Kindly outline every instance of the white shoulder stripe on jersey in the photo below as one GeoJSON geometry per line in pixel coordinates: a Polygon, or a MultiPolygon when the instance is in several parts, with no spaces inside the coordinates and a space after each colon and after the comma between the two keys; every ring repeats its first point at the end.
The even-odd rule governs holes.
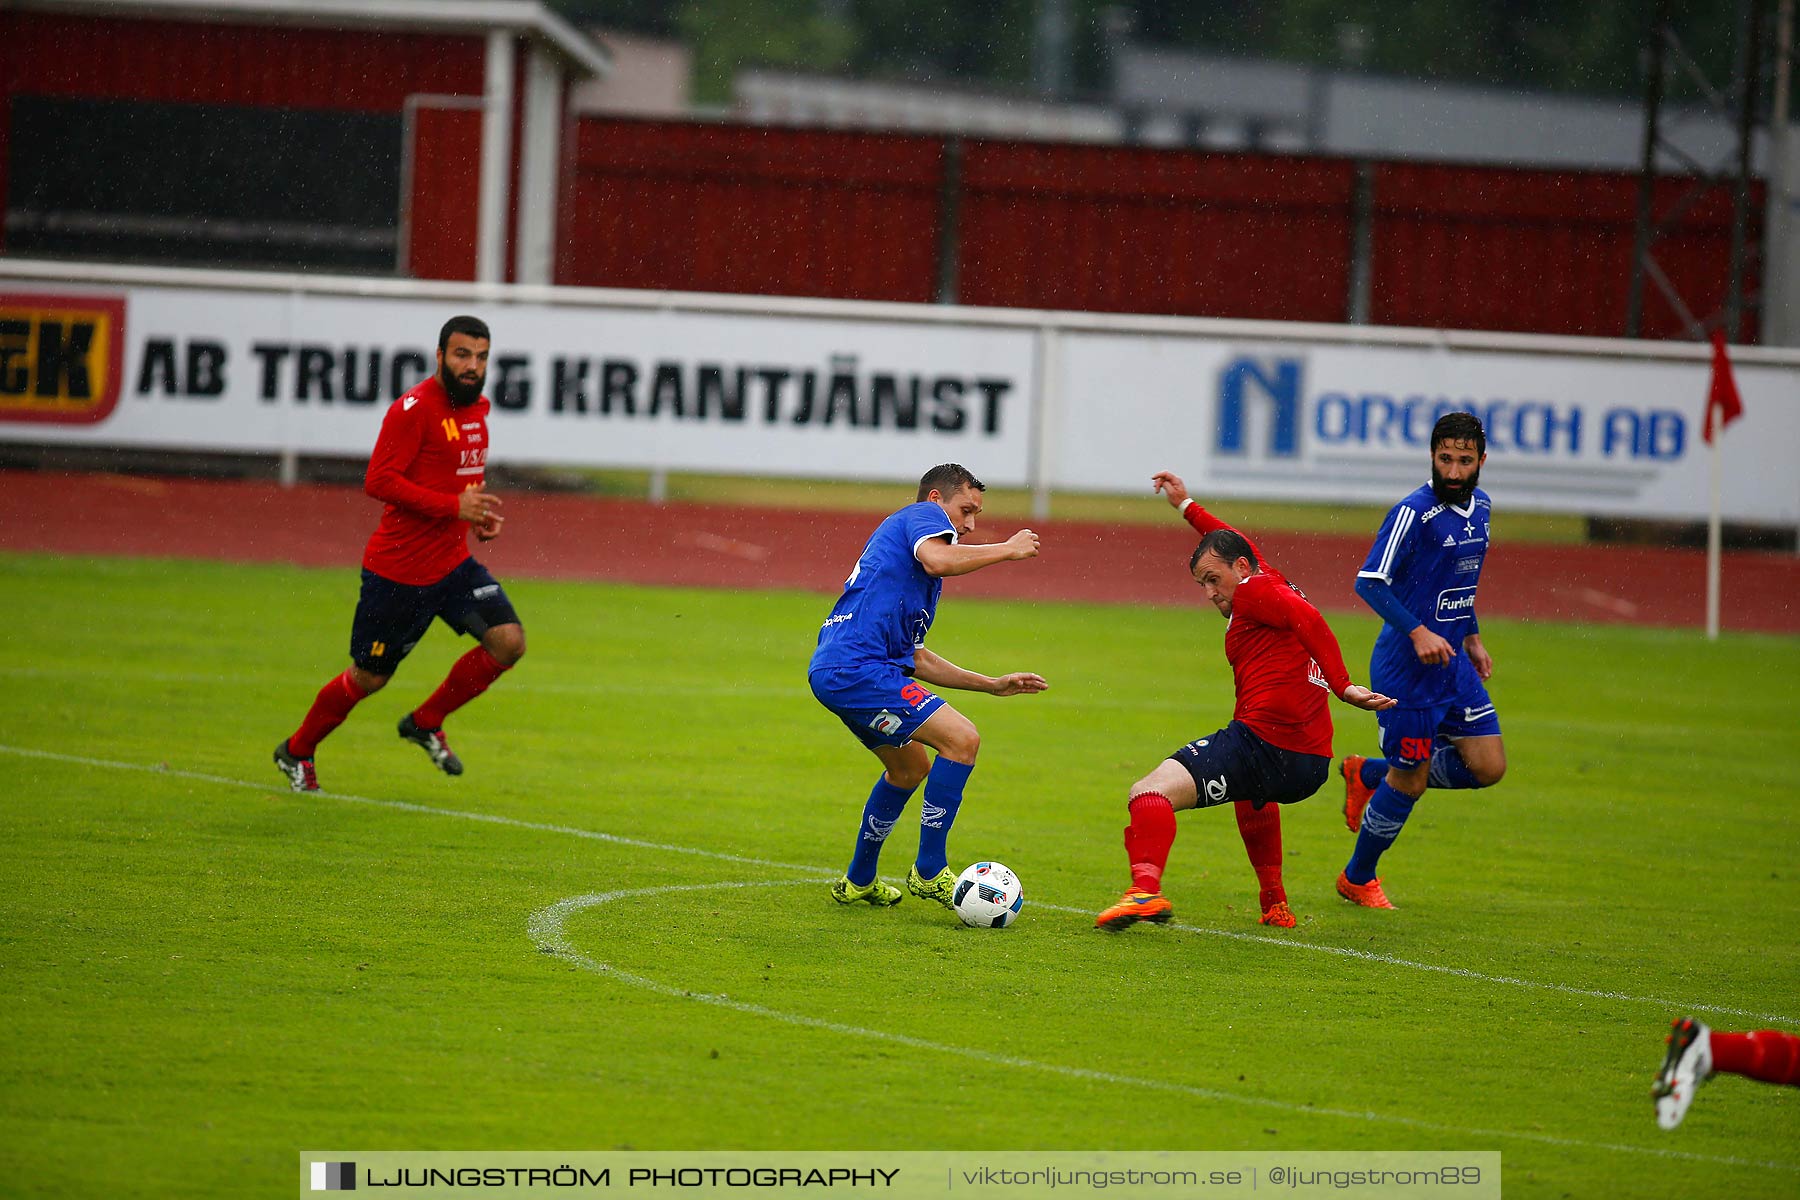
{"type": "Polygon", "coordinates": [[[1394,560],[1402,541],[1417,515],[1411,508],[1403,507],[1396,518],[1387,543],[1377,567],[1381,578],[1391,580],[1394,560]]]}
{"type": "Polygon", "coordinates": [[[915,541],[912,548],[913,557],[917,560],[919,549],[925,542],[946,536],[950,538],[950,544],[954,545],[958,543],[958,537],[954,530],[945,530],[937,533],[922,536],[915,541]]]}

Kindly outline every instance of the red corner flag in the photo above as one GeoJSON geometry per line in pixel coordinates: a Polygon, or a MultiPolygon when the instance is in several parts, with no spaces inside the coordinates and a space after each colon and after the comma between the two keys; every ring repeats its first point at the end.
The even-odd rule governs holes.
{"type": "Polygon", "coordinates": [[[1725,333],[1716,329],[1711,336],[1713,351],[1711,376],[1703,429],[1703,438],[1707,444],[1712,444],[1715,434],[1715,412],[1717,416],[1716,428],[1720,431],[1742,415],[1743,407],[1732,373],[1727,353],[1725,333]]]}

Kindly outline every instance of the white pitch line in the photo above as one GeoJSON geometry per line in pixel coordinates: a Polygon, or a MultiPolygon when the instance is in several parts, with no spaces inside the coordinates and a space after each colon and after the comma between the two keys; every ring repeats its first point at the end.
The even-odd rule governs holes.
{"type": "Polygon", "coordinates": [[[587,971],[673,998],[690,1000],[749,1015],[841,1035],[881,1041],[924,1051],[950,1054],[986,1064],[1043,1072],[1068,1078],[1138,1089],[1151,1089],[1219,1102],[1271,1109],[1297,1115],[1324,1116],[1471,1138],[1513,1139],[1554,1146],[1800,1173],[1800,1163],[1717,1156],[1663,1148],[1587,1141],[1521,1131],[1462,1127],[1388,1114],[1304,1105],[1275,1099],[1041,1061],[950,1044],[773,1009],[713,993],[697,992],[625,971],[586,955],[568,941],[564,925],[571,915],[615,901],[664,894],[813,884],[812,880],[726,882],[627,889],[569,897],[532,914],[528,924],[529,935],[540,948],[587,971]]]}
{"type": "MultiPolygon", "coordinates": [[[[1476,982],[1657,1007],[1667,1012],[1721,1014],[1769,1025],[1800,1026],[1800,1018],[1734,1007],[1578,987],[1417,961],[1368,951],[1212,927],[1172,924],[1168,930],[1320,953],[1386,966],[1440,974],[1476,982]]],[[[322,790],[312,795],[357,804],[575,837],[593,841],[761,867],[804,872],[816,879],[834,878],[836,874],[822,872],[818,864],[789,863],[686,846],[654,842],[575,827],[322,790]]],[[[263,784],[221,776],[30,749],[0,744],[0,753],[93,767],[149,773],[265,792],[282,790],[280,784],[263,784]]],[[[1047,903],[1028,898],[1031,907],[1086,916],[1092,910],[1047,903]]]]}

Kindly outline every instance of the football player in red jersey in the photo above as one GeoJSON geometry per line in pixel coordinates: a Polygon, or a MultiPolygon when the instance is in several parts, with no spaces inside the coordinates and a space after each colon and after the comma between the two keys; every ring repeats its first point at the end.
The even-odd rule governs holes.
{"type": "Polygon", "coordinates": [[[1295,923],[1283,886],[1279,807],[1311,796],[1328,778],[1333,747],[1326,691],[1355,707],[1378,712],[1396,702],[1350,682],[1337,641],[1322,616],[1294,586],[1264,560],[1252,542],[1194,502],[1180,477],[1163,470],[1152,483],[1203,537],[1190,560],[1190,572],[1228,623],[1224,648],[1233,672],[1237,696],[1233,719],[1225,728],[1182,747],[1129,789],[1130,824],[1124,832],[1133,885],[1095,920],[1098,927],[1117,931],[1142,920],[1166,923],[1173,909],[1160,892],[1161,878],[1176,831],[1175,811],[1232,802],[1251,863],[1259,879],[1261,924],[1291,928],[1295,923]]]}
{"type": "Polygon", "coordinates": [[[275,748],[274,761],[295,791],[318,791],[315,748],[363,698],[383,687],[436,618],[480,643],[457,661],[435,693],[399,721],[399,736],[422,747],[437,768],[454,777],[464,770],[442,732],[444,718],[479,695],[524,655],[525,637],[518,616],[497,580],[468,552],[467,533],[471,528],[482,543],[501,535],[500,499],[484,490],[489,402],[482,394],[491,340],[487,324],[469,315],[449,320],[440,331],[436,373],[393,402],[384,418],[365,478],[365,492],[387,506],[364,552],[360,595],[352,626],[350,668],[324,685],[296,732],[275,748]]]}

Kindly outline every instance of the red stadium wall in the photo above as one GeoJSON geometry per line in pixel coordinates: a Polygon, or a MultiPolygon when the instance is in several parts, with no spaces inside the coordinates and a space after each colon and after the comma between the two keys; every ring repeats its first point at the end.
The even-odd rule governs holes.
{"type": "Polygon", "coordinates": [[[474,280],[476,272],[479,202],[478,181],[483,122],[480,110],[419,107],[413,113],[410,181],[408,186],[406,264],[408,274],[418,279],[474,280]]]}
{"type": "MultiPolygon", "coordinates": [[[[684,122],[584,118],[567,121],[555,253],[559,284],[927,302],[939,297],[944,255],[953,255],[956,300],[975,305],[1336,322],[1347,319],[1356,167],[1348,160],[1082,145],[965,141],[952,179],[944,138],[684,122]]],[[[1381,163],[1374,166],[1370,319],[1379,324],[1617,336],[1623,332],[1637,189],[1635,174],[1381,163]]],[[[485,39],[475,34],[426,34],[0,10],[0,202],[5,197],[14,95],[395,114],[415,94],[481,95],[485,39]]],[[[406,268],[420,278],[471,279],[474,269],[481,118],[476,112],[420,108],[412,142],[406,268]]],[[[1730,199],[1718,189],[1684,212],[1654,250],[1658,263],[1703,320],[1725,294],[1730,232],[1730,199]]],[[[1645,288],[1645,335],[1685,337],[1685,323],[1653,286],[1645,288]]],[[[1675,178],[1657,184],[1656,212],[1672,212],[1689,183],[1675,178]]],[[[1748,234],[1753,247],[1761,238],[1760,185],[1748,234]]],[[[1735,340],[1756,340],[1754,312],[1748,312],[1735,340]]],[[[297,184],[329,189],[326,177],[297,184]]]]}
{"type": "Polygon", "coordinates": [[[558,282],[577,285],[922,302],[934,299],[944,144],[933,138],[724,125],[591,119],[579,120],[567,174],[566,203],[559,219],[558,282]]]}
{"type": "MultiPolygon", "coordinates": [[[[1624,332],[1635,229],[1638,177],[1630,174],[1385,163],[1376,168],[1370,318],[1378,324],[1616,337],[1624,332]]],[[[1727,294],[1731,220],[1730,195],[1717,187],[1705,194],[1653,248],[1653,256],[1699,319],[1705,320],[1727,294]]],[[[1685,337],[1687,325],[1654,287],[1646,281],[1643,334],[1655,338],[1685,337]]],[[[1688,180],[1663,179],[1653,193],[1654,213],[1669,214],[1689,191],[1688,180]]],[[[1751,246],[1761,238],[1762,189],[1759,183],[1752,195],[1751,246]]],[[[1757,323],[1747,314],[1733,341],[1755,342],[1757,323]]],[[[1745,280],[1745,295],[1754,295],[1759,282],[1753,271],[1745,280]]]]}
{"type": "Polygon", "coordinates": [[[1334,322],[1345,320],[1351,239],[1352,163],[1331,160],[1104,147],[972,142],[965,149],[957,299],[967,304],[1121,312],[1334,322]]]}

